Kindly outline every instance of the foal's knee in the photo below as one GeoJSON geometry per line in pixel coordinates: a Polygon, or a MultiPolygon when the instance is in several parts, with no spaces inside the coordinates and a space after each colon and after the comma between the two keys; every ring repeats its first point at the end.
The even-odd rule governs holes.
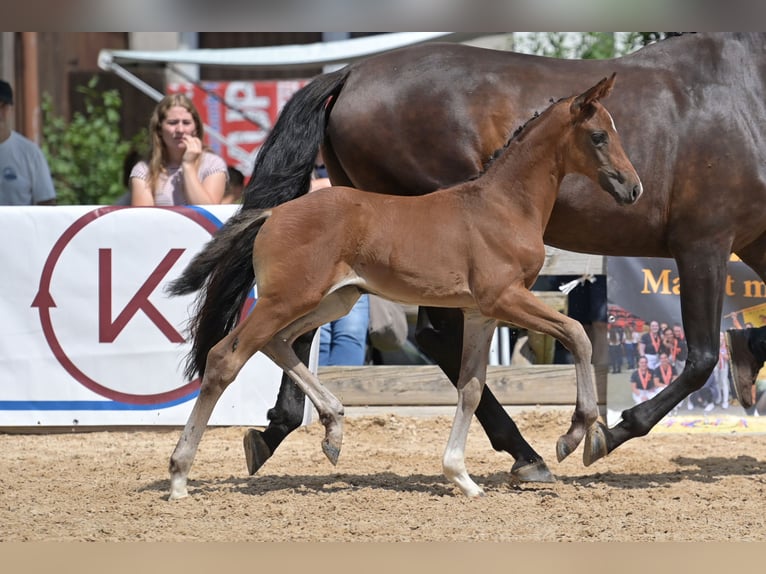
{"type": "Polygon", "coordinates": [[[573,353],[575,357],[586,362],[590,362],[592,355],[592,344],[590,339],[582,324],[577,321],[573,320],[566,324],[566,334],[569,339],[569,343],[564,345],[570,347],[569,351],[573,353]]]}

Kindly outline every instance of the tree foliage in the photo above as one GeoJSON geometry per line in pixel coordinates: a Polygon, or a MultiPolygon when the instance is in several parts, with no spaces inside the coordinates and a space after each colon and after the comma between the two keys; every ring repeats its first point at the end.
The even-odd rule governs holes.
{"type": "Polygon", "coordinates": [[[510,49],[543,56],[562,58],[593,59],[603,59],[616,57],[624,55],[653,42],[660,40],[675,33],[663,32],[539,32],[526,34],[521,38],[514,38],[510,49]]]}
{"type": "Polygon", "coordinates": [[[94,76],[86,85],[77,88],[84,96],[84,113],[75,111],[70,122],[54,113],[52,98],[46,92],[41,101],[43,142],[41,148],[48,161],[56,190],[58,205],[110,205],[126,191],[123,182],[123,162],[130,149],[141,149],[147,137],[144,130],[131,141],[122,140],[120,125],[122,98],[117,90],[98,91],[97,86],[98,78],[94,76]]]}

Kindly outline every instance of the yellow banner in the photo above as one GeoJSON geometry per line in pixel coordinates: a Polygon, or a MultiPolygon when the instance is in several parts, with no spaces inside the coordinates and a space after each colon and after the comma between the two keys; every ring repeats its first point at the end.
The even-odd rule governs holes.
{"type": "Polygon", "coordinates": [[[758,305],[740,310],[745,324],[749,323],[756,327],[762,326],[766,324],[766,302],[758,305]]]}

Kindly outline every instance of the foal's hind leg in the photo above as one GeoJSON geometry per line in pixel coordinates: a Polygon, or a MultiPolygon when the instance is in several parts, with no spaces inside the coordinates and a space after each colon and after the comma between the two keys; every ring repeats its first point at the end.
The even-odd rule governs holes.
{"type": "Polygon", "coordinates": [[[263,351],[289,375],[313,403],[326,430],[325,440],[322,445],[323,450],[330,461],[336,465],[340,450],[343,430],[343,407],[336,397],[323,386],[318,379],[295,354],[290,344],[299,334],[315,329],[323,324],[341,317],[349,312],[361,294],[355,286],[347,286],[327,295],[314,310],[292,323],[276,335],[263,351]]]}
{"type": "Polygon", "coordinates": [[[500,320],[555,337],[572,353],[575,360],[575,369],[577,385],[576,403],[570,427],[557,441],[557,459],[561,461],[574,451],[598,418],[597,394],[591,368],[591,360],[592,350],[591,343],[582,325],[578,322],[556,311],[541,301],[529,291],[522,288],[510,287],[487,309],[482,309],[483,312],[500,320]]]}
{"type": "MultiPolygon", "coordinates": [[[[544,460],[525,440],[517,426],[496,398],[489,387],[485,385],[475,414],[495,450],[508,452],[515,460],[511,470],[512,480],[518,482],[554,482],[555,478],[548,468],[544,460]]],[[[422,351],[438,364],[453,385],[457,386],[461,367],[461,353],[463,337],[463,313],[458,309],[426,308],[420,307],[416,340],[422,351]]]]}
{"type": "Polygon", "coordinates": [[[337,398],[321,384],[317,377],[299,360],[290,345],[278,334],[262,351],[266,354],[289,375],[312,402],[316,408],[321,422],[325,428],[325,436],[322,443],[322,450],[333,465],[337,464],[341,448],[343,435],[343,421],[344,411],[343,406],[337,398]]]}
{"type": "MultiPolygon", "coordinates": [[[[271,457],[278,446],[292,431],[299,427],[303,420],[304,414],[305,393],[289,373],[284,372],[275,406],[267,412],[267,416],[270,422],[266,430],[249,429],[243,438],[243,444],[247,463],[248,473],[252,475],[271,457]]],[[[312,321],[307,321],[305,317],[303,322],[294,324],[288,338],[296,337],[292,347],[295,355],[302,364],[308,364],[312,341],[317,327],[347,313],[360,295],[356,287],[347,287],[336,292],[327,297],[316,312],[312,321]],[[303,329],[310,330],[297,336],[303,329]],[[323,312],[325,316],[315,315],[323,312]],[[312,327],[312,322],[317,325],[312,327]]]]}
{"type": "Polygon", "coordinates": [[[226,388],[234,379],[245,362],[257,351],[257,347],[251,352],[238,347],[239,337],[248,324],[249,316],[244,322],[212,348],[208,356],[199,394],[170,460],[170,500],[182,498],[188,495],[187,486],[187,478],[203,434],[216,403],[226,388]]]}
{"type": "Polygon", "coordinates": [[[187,480],[189,472],[208,421],[215,405],[228,384],[222,381],[212,382],[210,377],[203,376],[200,391],[188,420],[184,428],[170,460],[169,470],[170,474],[170,501],[188,496],[187,485],[187,480]]]}
{"type": "Polygon", "coordinates": [[[496,324],[494,320],[483,317],[477,313],[468,313],[465,318],[462,357],[462,366],[457,386],[458,396],[456,412],[443,459],[443,470],[446,477],[457,485],[465,495],[470,497],[483,496],[485,492],[470,478],[465,465],[465,447],[471,421],[480,400],[485,383],[490,343],[496,324]]]}
{"type": "Polygon", "coordinates": [[[187,477],[209,418],[219,398],[226,388],[235,378],[247,360],[269,343],[278,330],[291,321],[291,306],[283,300],[276,302],[266,297],[261,297],[252,313],[243,320],[235,329],[212,348],[208,355],[199,395],[170,460],[170,500],[187,496],[187,477]]]}

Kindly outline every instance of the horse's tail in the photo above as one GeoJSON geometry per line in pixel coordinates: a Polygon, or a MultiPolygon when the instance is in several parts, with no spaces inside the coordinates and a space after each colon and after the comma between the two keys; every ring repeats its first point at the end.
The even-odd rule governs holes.
{"type": "Polygon", "coordinates": [[[258,152],[252,175],[243,195],[242,210],[270,208],[305,194],[309,190],[312,173],[321,143],[324,138],[327,118],[330,113],[333,101],[344,85],[350,71],[348,67],[337,71],[321,75],[296,92],[283,108],[274,127],[258,152]]]}
{"type": "Polygon", "coordinates": [[[326,119],[331,107],[327,101],[339,93],[348,75],[348,67],[338,71],[319,76],[294,94],[284,107],[275,125],[258,153],[252,176],[239,211],[224,224],[184,270],[181,276],[170,284],[168,291],[171,295],[184,295],[205,289],[198,295],[197,308],[190,325],[192,349],[187,359],[186,374],[190,377],[203,373],[208,351],[233,328],[253,283],[252,252],[254,239],[264,219],[262,210],[278,205],[305,194],[309,189],[312,171],[325,131],[326,119]]]}
{"type": "Polygon", "coordinates": [[[204,373],[208,351],[235,326],[254,279],[252,260],[253,244],[256,236],[269,214],[269,210],[252,210],[235,214],[193,259],[182,276],[170,283],[167,289],[171,295],[188,294],[188,272],[201,268],[211,268],[202,291],[198,295],[195,309],[188,326],[192,347],[186,359],[185,373],[190,380],[197,374],[204,373]]]}

